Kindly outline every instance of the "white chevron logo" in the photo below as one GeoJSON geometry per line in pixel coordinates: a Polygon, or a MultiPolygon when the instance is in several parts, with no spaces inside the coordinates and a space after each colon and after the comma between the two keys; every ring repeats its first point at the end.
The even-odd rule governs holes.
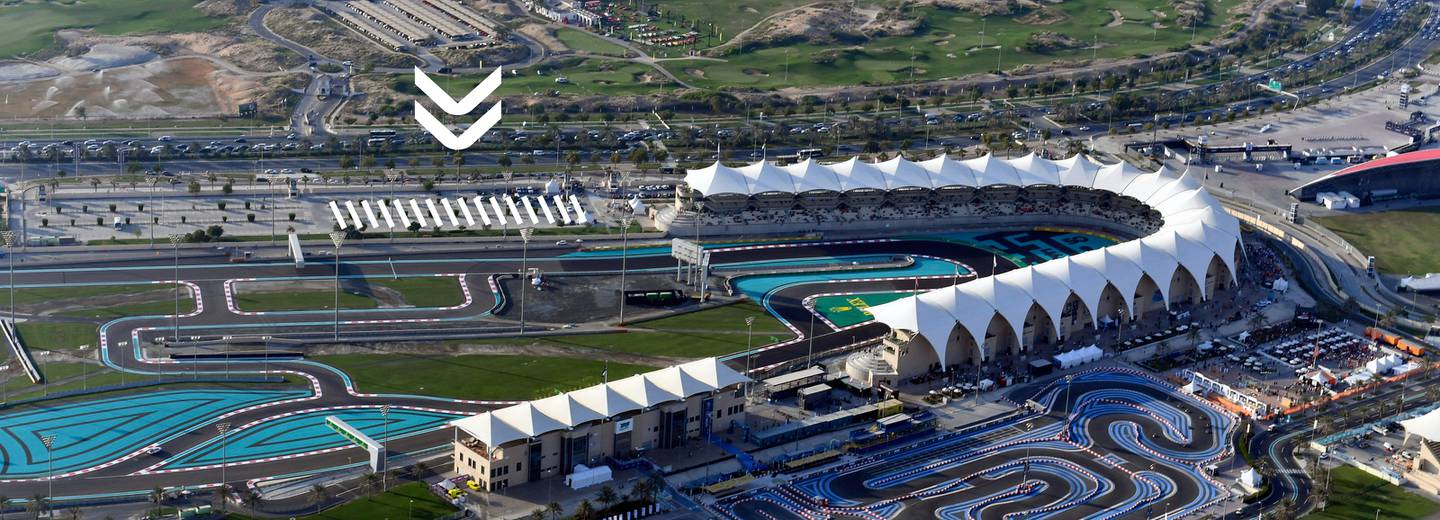
{"type": "MultiPolygon", "coordinates": [[[[416,99],[414,111],[417,123],[447,148],[458,151],[469,148],[499,121],[502,113],[501,102],[497,101],[483,116],[458,136],[453,133],[416,99]]],[[[443,110],[450,115],[461,115],[470,113],[501,85],[502,73],[499,67],[460,100],[456,101],[442,88],[427,76],[420,68],[416,67],[414,71],[414,84],[443,110]]]]}

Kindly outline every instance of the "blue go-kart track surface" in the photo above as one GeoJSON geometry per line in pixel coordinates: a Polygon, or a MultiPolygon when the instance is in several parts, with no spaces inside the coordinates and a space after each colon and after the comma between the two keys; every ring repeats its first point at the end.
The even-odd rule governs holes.
{"type": "Polygon", "coordinates": [[[223,448],[217,438],[167,458],[157,469],[161,470],[184,469],[217,465],[225,461],[233,464],[350,446],[349,441],[340,437],[324,423],[326,417],[335,416],[382,443],[387,439],[397,439],[444,426],[450,421],[467,415],[434,410],[422,410],[394,408],[384,417],[378,407],[354,409],[309,411],[266,420],[253,426],[235,431],[228,435],[223,448]]]}
{"type": "Polygon", "coordinates": [[[1032,401],[1038,409],[1008,419],[976,427],[853,447],[848,462],[779,477],[776,484],[719,500],[709,509],[717,516],[734,520],[753,518],[796,519],[846,516],[879,519],[1071,519],[1152,518],[1204,512],[1229,496],[1223,484],[1210,477],[1205,467],[1232,456],[1226,440],[1238,421],[1233,415],[1144,374],[1121,368],[1100,368],[1046,384],[1020,388],[1008,396],[1016,402],[1032,401]]]}
{"type": "Polygon", "coordinates": [[[136,450],[213,421],[224,414],[250,406],[311,395],[308,391],[230,390],[209,389],[165,391],[61,404],[38,409],[7,413],[0,425],[0,479],[45,477],[51,464],[55,475],[91,467],[120,458],[136,450]],[[53,456],[47,459],[47,450],[40,439],[47,435],[55,435],[53,456]]]}

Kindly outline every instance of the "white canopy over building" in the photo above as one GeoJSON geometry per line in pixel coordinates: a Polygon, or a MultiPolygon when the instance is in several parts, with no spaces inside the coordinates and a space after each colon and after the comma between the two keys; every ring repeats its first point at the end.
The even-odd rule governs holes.
{"type": "MultiPolygon", "coordinates": [[[[1159,214],[1162,225],[1148,236],[884,304],[869,308],[876,320],[898,330],[913,332],[928,342],[941,366],[954,363],[946,353],[947,346],[963,339],[983,346],[993,321],[1019,338],[1028,325],[1039,328],[1044,318],[1051,320],[1045,329],[1059,334],[1063,312],[1074,298],[1093,326],[1119,313],[1133,318],[1141,313],[1136,304],[1156,293],[1167,308],[1179,302],[1209,299],[1216,288],[1236,280],[1237,258],[1242,249],[1239,223],[1203,187],[1196,176],[1164,170],[1145,172],[1127,163],[1099,165],[1083,155],[1055,161],[1032,155],[1006,160],[990,155],[959,161],[944,156],[916,163],[900,157],[880,163],[864,163],[855,158],[836,164],[822,164],[809,160],[783,168],[762,162],[734,169],[720,164],[690,171],[685,178],[694,198],[728,197],[755,200],[763,193],[768,195],[826,192],[933,190],[937,193],[948,188],[1033,187],[1096,190],[1137,202],[1159,214]]],[[[986,359],[983,347],[977,360],[986,359]]]]}
{"type": "Polygon", "coordinates": [[[748,378],[714,358],[707,358],[543,399],[523,403],[450,422],[458,428],[489,447],[498,447],[512,441],[537,437],[550,432],[566,430],[593,421],[601,421],[623,414],[683,400],[694,395],[718,390],[748,381],[748,378]]]}

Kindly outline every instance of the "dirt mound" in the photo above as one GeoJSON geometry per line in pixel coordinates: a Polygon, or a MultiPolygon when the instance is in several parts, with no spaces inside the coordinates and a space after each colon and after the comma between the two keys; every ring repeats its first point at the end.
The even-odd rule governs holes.
{"type": "Polygon", "coordinates": [[[85,71],[112,68],[148,62],[155,58],[156,54],[145,48],[140,46],[109,43],[102,43],[91,46],[82,54],[72,57],[55,58],[50,62],[60,68],[75,71],[85,71]]]}
{"type": "Polygon", "coordinates": [[[1016,19],[1019,23],[1030,25],[1038,25],[1042,26],[1055,24],[1067,20],[1068,16],[1060,10],[1048,7],[1042,7],[1032,10],[1016,19]]]}
{"type": "Polygon", "coordinates": [[[1051,31],[1039,31],[1029,35],[1026,41],[1022,45],[1022,49],[1036,53],[1046,53],[1054,51],[1087,47],[1086,43],[1062,34],[1051,31]]]}
{"type": "Polygon", "coordinates": [[[249,0],[204,0],[195,5],[196,9],[210,16],[230,16],[239,15],[247,13],[254,8],[255,1],[249,0]]]}
{"type": "Polygon", "coordinates": [[[859,27],[867,21],[864,17],[856,13],[823,7],[806,7],[795,10],[773,19],[765,26],[744,36],[742,43],[766,45],[795,41],[805,41],[819,44],[834,43],[838,38],[860,36],[859,27]]]}
{"type": "Polygon", "coordinates": [[[930,4],[940,7],[955,9],[979,16],[1012,16],[1033,8],[1041,7],[1039,3],[1032,0],[928,0],[930,4]]]}

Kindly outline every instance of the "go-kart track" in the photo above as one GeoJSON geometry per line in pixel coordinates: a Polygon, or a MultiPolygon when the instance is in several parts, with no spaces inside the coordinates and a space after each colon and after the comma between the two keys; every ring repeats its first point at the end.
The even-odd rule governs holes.
{"type": "MultiPolygon", "coordinates": [[[[0,481],[12,497],[45,493],[51,474],[57,499],[84,497],[98,500],[145,493],[157,486],[214,486],[221,482],[218,423],[229,423],[224,476],[231,484],[364,465],[364,453],[320,425],[326,415],[338,415],[377,439],[387,430],[391,455],[416,454],[448,445],[452,438],[445,425],[451,418],[496,408],[507,403],[406,395],[361,394],[344,372],[295,356],[263,358],[258,349],[186,357],[196,347],[155,345],[158,337],[174,335],[173,315],[118,318],[101,326],[98,341],[101,362],[135,380],[182,382],[285,376],[306,385],[282,390],[212,390],[190,387],[136,395],[104,394],[0,410],[0,481]],[[52,452],[40,443],[44,435],[56,435],[52,452]],[[381,417],[380,406],[391,406],[389,417],[381,417]]],[[[793,261],[803,265],[848,264],[853,258],[885,256],[913,258],[908,267],[787,275],[782,279],[756,278],[742,289],[787,324],[799,338],[757,349],[755,367],[773,366],[806,357],[810,297],[820,294],[869,294],[932,289],[999,272],[1058,255],[1076,254],[1107,242],[1078,232],[1007,231],[955,237],[743,244],[708,247],[714,266],[741,265],[740,271],[793,261]]],[[[486,319],[511,313],[502,277],[513,276],[523,264],[518,249],[464,249],[344,255],[338,276],[353,280],[425,276],[448,276],[463,288],[464,301],[456,306],[341,310],[340,341],[417,340],[433,334],[515,333],[515,322],[486,319]]],[[[190,340],[267,336],[313,342],[334,341],[333,310],[255,312],[239,308],[232,293],[235,283],[254,280],[328,280],[335,276],[333,259],[312,260],[299,270],[290,262],[229,263],[220,254],[182,254],[178,276],[196,301],[195,311],[179,318],[180,337],[190,340]]],[[[149,283],[173,286],[177,268],[169,254],[87,264],[21,264],[14,270],[17,288],[149,283]]],[[[617,274],[621,263],[619,251],[576,251],[572,248],[540,247],[530,249],[527,264],[552,276],[617,274]]],[[[814,352],[819,354],[882,335],[886,327],[867,321],[836,329],[820,318],[814,327],[814,352]]],[[[675,267],[667,246],[632,248],[628,261],[629,272],[674,273],[675,267]]],[[[1058,484],[1033,491],[1043,495],[1059,489],[1058,484]]]]}
{"type": "Polygon", "coordinates": [[[962,430],[901,439],[870,448],[838,466],[821,468],[775,485],[720,500],[710,508],[715,515],[731,519],[807,519],[832,518],[895,519],[1089,519],[1178,517],[1204,511],[1229,496],[1224,485],[1208,476],[1205,467],[1231,456],[1226,440],[1238,421],[1232,414],[1141,373],[1121,368],[1098,368],[1034,389],[1021,388],[1007,397],[1020,402],[1031,400],[1037,411],[962,430]]]}

